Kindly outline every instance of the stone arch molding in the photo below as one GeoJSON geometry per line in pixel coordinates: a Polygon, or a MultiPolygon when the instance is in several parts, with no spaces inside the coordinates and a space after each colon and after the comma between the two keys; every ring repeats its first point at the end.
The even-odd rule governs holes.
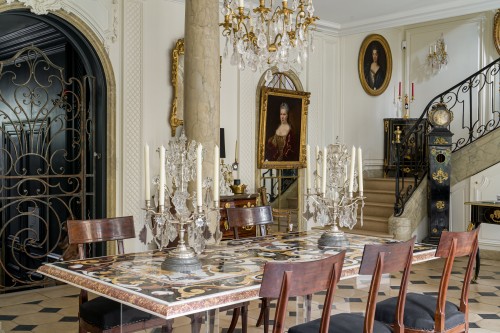
{"type": "MultiPolygon", "coordinates": [[[[118,148],[116,142],[116,82],[112,64],[107,48],[103,40],[104,30],[99,31],[89,18],[92,15],[82,8],[76,5],[76,0],[0,0],[0,13],[13,9],[18,9],[27,6],[34,15],[44,15],[50,12],[55,15],[63,19],[75,27],[87,40],[94,49],[101,64],[106,83],[107,136],[106,141],[107,152],[106,163],[107,167],[106,176],[107,181],[106,200],[106,215],[115,216],[117,208],[116,201],[116,181],[117,177],[116,162],[116,157],[118,148]]],[[[102,4],[109,12],[109,4],[113,5],[116,19],[114,24],[118,25],[118,7],[117,0],[94,1],[97,8],[92,11],[99,11],[102,7],[98,6],[102,4]]],[[[116,38],[114,40],[110,39],[113,43],[116,38]]]]}
{"type": "Polygon", "coordinates": [[[119,9],[118,0],[114,0],[94,1],[93,7],[93,11],[90,16],[86,9],[81,6],[81,1],[71,0],[6,0],[7,4],[19,3],[25,7],[30,8],[31,12],[37,15],[45,15],[51,12],[60,11],[64,11],[68,14],[73,14],[82,19],[93,31],[104,45],[107,53],[109,53],[109,48],[111,44],[115,43],[118,37],[119,25],[119,9]]]}

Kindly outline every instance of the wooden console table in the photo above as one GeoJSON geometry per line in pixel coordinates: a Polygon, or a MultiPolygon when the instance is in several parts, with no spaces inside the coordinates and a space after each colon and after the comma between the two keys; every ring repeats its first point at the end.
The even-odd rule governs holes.
{"type": "MultiPolygon", "coordinates": [[[[220,196],[219,202],[220,208],[247,207],[252,207],[258,205],[259,194],[256,193],[252,194],[238,194],[226,196],[220,196]]],[[[233,231],[229,229],[227,222],[227,217],[225,209],[221,209],[220,212],[221,216],[220,223],[220,228],[223,233],[223,240],[233,238],[233,231]]],[[[240,238],[252,237],[256,237],[256,231],[255,226],[247,229],[240,228],[238,231],[240,238]]]]}
{"type": "MultiPolygon", "coordinates": [[[[496,201],[480,201],[476,202],[465,202],[465,204],[471,206],[471,224],[470,228],[476,228],[482,223],[493,224],[500,225],[500,202],[496,201]]],[[[475,272],[473,280],[475,282],[479,274],[480,268],[480,262],[479,247],[478,249],[476,259],[476,263],[475,272]]]]}

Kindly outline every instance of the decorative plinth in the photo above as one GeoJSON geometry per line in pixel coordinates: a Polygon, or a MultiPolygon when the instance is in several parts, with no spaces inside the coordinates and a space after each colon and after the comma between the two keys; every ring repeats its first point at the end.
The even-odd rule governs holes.
{"type": "Polygon", "coordinates": [[[318,240],[318,245],[321,247],[346,247],[349,245],[349,241],[346,236],[344,232],[340,231],[335,231],[331,232],[324,232],[318,240]]]}
{"type": "Polygon", "coordinates": [[[198,257],[194,255],[191,257],[181,257],[170,255],[161,263],[161,269],[169,271],[185,273],[190,273],[199,270],[201,270],[202,266],[200,261],[198,257]]]}

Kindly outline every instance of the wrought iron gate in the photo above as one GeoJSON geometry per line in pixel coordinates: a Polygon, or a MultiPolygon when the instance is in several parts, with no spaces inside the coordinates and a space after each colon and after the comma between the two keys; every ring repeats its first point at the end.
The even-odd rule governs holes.
{"type": "Polygon", "coordinates": [[[66,220],[73,218],[92,218],[95,211],[95,170],[94,95],[95,79],[85,75],[79,79],[65,76],[65,69],[53,63],[43,51],[31,45],[19,51],[10,59],[0,62],[0,241],[0,293],[44,284],[48,281],[35,271],[42,263],[70,256],[65,229],[66,220]]]}

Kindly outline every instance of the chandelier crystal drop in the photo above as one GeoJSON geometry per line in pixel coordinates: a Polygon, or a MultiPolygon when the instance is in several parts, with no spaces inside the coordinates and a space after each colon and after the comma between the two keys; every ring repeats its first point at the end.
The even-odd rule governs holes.
{"type": "Polygon", "coordinates": [[[268,69],[269,73],[271,67],[276,66],[280,72],[288,71],[293,66],[299,73],[307,60],[309,50],[312,46],[313,34],[309,27],[319,18],[314,15],[314,8],[312,0],[292,0],[290,8],[287,1],[273,4],[273,0],[268,0],[270,6],[266,7],[266,0],[259,0],[259,7],[246,9],[243,0],[224,0],[222,11],[225,20],[219,25],[223,27],[222,35],[226,38],[224,53],[225,58],[231,52],[230,63],[243,70],[247,67],[253,71],[268,69]]]}

